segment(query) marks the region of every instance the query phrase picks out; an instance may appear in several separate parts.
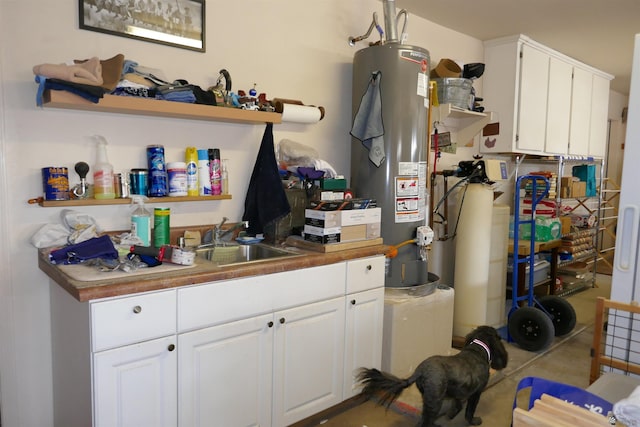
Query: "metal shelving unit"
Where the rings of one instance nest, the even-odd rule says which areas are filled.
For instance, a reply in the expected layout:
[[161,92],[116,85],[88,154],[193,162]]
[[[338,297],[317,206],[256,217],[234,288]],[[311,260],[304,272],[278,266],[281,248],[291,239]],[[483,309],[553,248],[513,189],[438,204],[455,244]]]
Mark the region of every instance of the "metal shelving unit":
[[[563,236],[563,240],[568,241],[568,237],[574,237],[578,239],[589,239],[589,248],[570,255],[569,259],[557,260],[558,277],[566,279],[575,274],[576,280],[571,282],[568,287],[564,282],[565,289],[554,294],[561,296],[567,296],[588,287],[595,286],[597,262],[602,258],[599,252],[600,223],[602,200],[602,184],[604,180],[604,160],[585,156],[547,156],[543,157],[525,156],[519,156],[515,158],[516,170],[515,177],[528,173],[537,166],[544,166],[547,170],[556,174],[557,182],[555,188],[555,195],[549,198],[555,201],[558,217],[574,214],[586,215],[593,219],[593,223],[588,223],[586,227],[571,226],[571,232]],[[563,197],[563,189],[561,184],[563,176],[571,176],[571,171],[566,168],[584,164],[596,166],[596,195],[588,197]],[[570,266],[575,265],[579,262],[587,263],[586,273],[581,269],[572,270]],[[567,254],[561,247],[559,251],[561,257]],[[524,174],[519,169],[528,169]]]

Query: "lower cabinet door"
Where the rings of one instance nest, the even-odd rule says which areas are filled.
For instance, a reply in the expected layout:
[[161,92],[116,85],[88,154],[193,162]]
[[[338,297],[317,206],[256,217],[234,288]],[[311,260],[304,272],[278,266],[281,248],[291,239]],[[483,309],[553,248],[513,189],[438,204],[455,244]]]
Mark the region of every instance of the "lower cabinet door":
[[271,394],[273,355],[273,314],[268,314],[244,320],[232,322],[179,335],[178,342],[180,350],[178,360],[180,376],[179,383],[179,426],[184,427],[207,427],[238,426],[247,427],[254,426],[267,427],[271,426]]
[[363,367],[381,369],[384,304],[384,287],[379,288],[348,295],[346,300],[345,355],[344,396],[345,400],[359,393],[361,388],[356,382],[355,375],[358,369]]
[[94,374],[94,427],[172,427],[177,425],[177,351],[175,335],[96,353],[93,354]]
[[336,404],[342,401],[342,393],[344,366],[344,297],[310,304],[275,313],[273,396],[274,402],[273,427],[287,426]]

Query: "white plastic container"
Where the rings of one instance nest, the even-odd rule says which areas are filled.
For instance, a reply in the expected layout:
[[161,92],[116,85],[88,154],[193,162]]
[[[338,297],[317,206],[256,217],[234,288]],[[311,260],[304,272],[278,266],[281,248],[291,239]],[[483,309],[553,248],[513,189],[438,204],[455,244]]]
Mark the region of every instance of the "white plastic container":
[[185,162],[171,162],[167,164],[168,182],[168,195],[171,197],[186,196],[188,195],[187,178],[187,166]]

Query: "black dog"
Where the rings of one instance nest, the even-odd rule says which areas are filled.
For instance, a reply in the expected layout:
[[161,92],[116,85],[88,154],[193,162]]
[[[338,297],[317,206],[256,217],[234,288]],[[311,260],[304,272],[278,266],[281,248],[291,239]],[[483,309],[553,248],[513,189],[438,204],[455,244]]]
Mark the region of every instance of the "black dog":
[[458,354],[451,356],[432,356],[423,361],[409,378],[402,379],[375,369],[360,369],[358,379],[363,385],[362,396],[368,399],[379,394],[379,404],[389,407],[398,397],[404,389],[415,383],[423,398],[422,418],[419,427],[437,427],[435,422],[438,417],[445,399],[453,399],[453,405],[448,413],[449,418],[454,418],[460,411],[466,399],[465,419],[471,425],[480,425],[483,419],[474,416],[481,395],[488,382],[491,368],[498,370],[506,368],[508,355],[496,330],[489,326],[480,326],[466,336],[464,346]]

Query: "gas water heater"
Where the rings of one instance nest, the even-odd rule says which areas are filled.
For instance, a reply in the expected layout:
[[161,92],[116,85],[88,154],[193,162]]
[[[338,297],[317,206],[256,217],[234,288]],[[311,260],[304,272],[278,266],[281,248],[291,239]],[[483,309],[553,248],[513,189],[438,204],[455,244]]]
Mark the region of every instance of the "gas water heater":
[[[396,16],[394,2],[384,0],[386,35],[378,23],[375,12],[369,31],[376,27],[381,38],[378,43],[357,51],[353,60],[352,114],[353,120],[351,152],[351,187],[357,197],[375,199],[382,212],[381,235],[385,244],[397,247],[392,256],[387,256],[385,287],[408,287],[428,283],[427,247],[433,234],[428,227],[427,158],[427,119],[429,103],[429,85],[430,57],[427,49],[403,44],[397,38],[396,25],[400,13]],[[348,39],[352,44],[369,36],[364,36]]]

